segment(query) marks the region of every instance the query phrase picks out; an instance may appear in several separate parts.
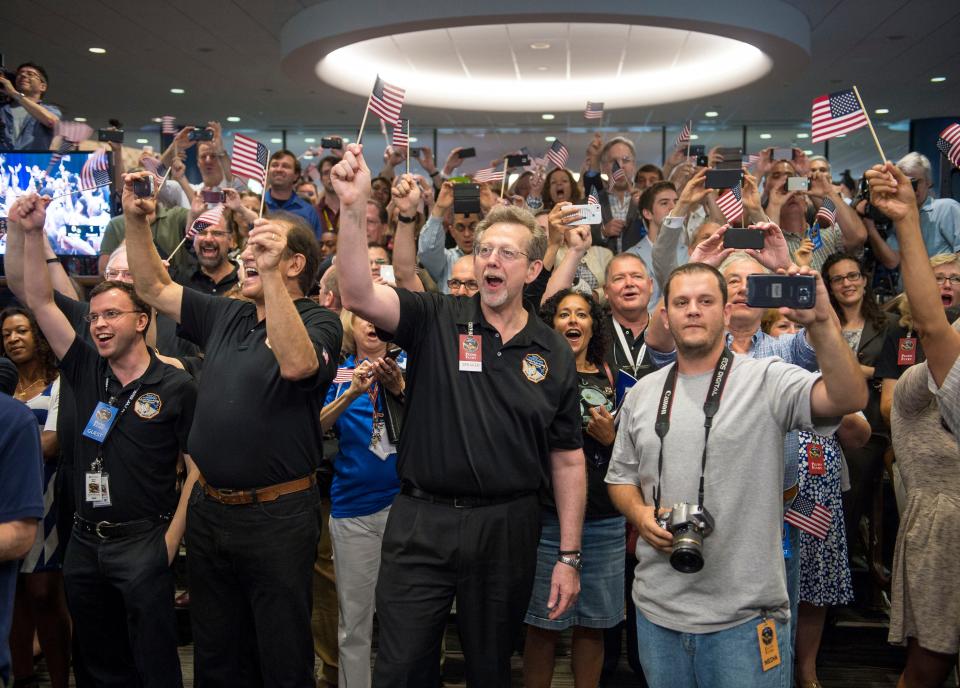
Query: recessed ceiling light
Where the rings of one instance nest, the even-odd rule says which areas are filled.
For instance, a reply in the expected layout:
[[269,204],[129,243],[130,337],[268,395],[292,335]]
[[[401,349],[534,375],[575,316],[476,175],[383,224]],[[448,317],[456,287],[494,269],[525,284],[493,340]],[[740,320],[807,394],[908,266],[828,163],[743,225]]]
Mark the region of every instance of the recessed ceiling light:
[[552,142],[556,141],[556,137],[554,136],[546,136],[545,139],[546,142]]
[[809,149],[807,149],[803,152],[807,155],[813,155],[813,150]]
[[555,114],[545,113],[541,115],[541,116],[543,120],[554,120],[555,118]]
[[161,117],[156,117],[152,118],[152,121],[156,123],[162,123],[162,121],[163,121]]
[[534,50],[543,50],[548,49],[552,46],[547,42],[535,42],[530,44],[530,48]]
[[716,117],[720,114],[716,111],[711,111],[713,110],[705,112],[705,116],[708,117]]
[[700,137],[696,134],[691,134],[690,136],[690,140],[698,140],[699,138]]
[[772,138],[772,135],[769,133],[761,133],[759,136],[760,139],[767,140]]
[[316,142],[316,138],[312,137],[308,137],[304,139],[305,144],[306,143],[314,143]]
[[418,142],[418,138],[416,137],[411,137],[413,136],[409,137],[408,141],[412,143]]
[[148,144],[149,142],[149,140],[145,138],[140,138],[136,139],[136,142],[140,144]]
[[75,116],[74,121],[81,122],[85,122],[88,120],[84,117],[76,117]]
[[541,65],[536,68],[537,70],[542,72],[544,71],[548,71],[550,67]]
[[92,47],[88,49],[90,53],[97,54],[104,54],[107,52],[106,49],[98,47]]
[[229,122],[235,123],[241,121],[241,118],[238,116],[229,116],[225,119]]
[[875,114],[881,115],[886,114],[887,114],[891,111],[887,108],[880,108],[875,110]]
[[271,143],[282,143],[282,138],[272,138],[270,139]]
[[929,80],[933,83],[938,83],[946,81],[946,77],[940,76],[936,76],[938,77],[933,77]]
[[185,90],[181,88],[171,88],[170,91],[173,94],[184,94]]
[[796,134],[796,138],[799,139],[804,139],[809,138],[809,134],[805,132],[800,132]]

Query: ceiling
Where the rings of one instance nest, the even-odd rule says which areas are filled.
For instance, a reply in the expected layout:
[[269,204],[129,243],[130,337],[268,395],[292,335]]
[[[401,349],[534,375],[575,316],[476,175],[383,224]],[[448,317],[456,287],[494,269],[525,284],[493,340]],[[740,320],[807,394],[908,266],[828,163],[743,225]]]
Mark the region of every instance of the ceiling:
[[[1,48],[10,67],[29,59],[43,64],[52,77],[48,100],[63,105],[67,117],[85,116],[93,126],[102,126],[109,117],[120,118],[129,130],[153,126],[152,117],[173,113],[181,123],[238,115],[240,128],[261,130],[338,128],[356,126],[363,112],[365,96],[348,93],[315,79],[306,82],[282,69],[284,26],[307,9],[336,23],[355,10],[356,2],[293,0],[207,0],[169,0],[159,3],[104,1],[4,0]],[[608,109],[608,126],[675,124],[688,118],[701,119],[705,110],[718,110],[720,124],[802,122],[809,119],[810,101],[816,95],[857,83],[869,109],[888,108],[890,113],[877,118],[895,120],[960,114],[960,43],[960,3],[931,0],[786,0],[809,24],[810,58],[779,64],[770,74],[730,92],[693,97],[677,102]],[[520,112],[499,112],[477,107],[461,110],[413,105],[403,111],[419,127],[542,127],[541,108]],[[615,49],[604,40],[577,58],[578,64],[609,64]],[[583,125],[582,111],[559,112],[552,126]],[[466,60],[466,67],[482,71],[487,58],[482,48]],[[545,65],[560,71],[564,56],[544,49]],[[468,3],[430,0],[423,5],[448,8]],[[538,31],[524,26],[522,41],[532,42]],[[539,58],[518,64],[520,69],[537,69]],[[713,68],[719,74],[738,67],[718,62]],[[598,98],[586,92],[576,94],[577,103]],[[105,47],[106,55],[90,54],[88,47]],[[932,76],[948,77],[942,84],[930,83]],[[170,88],[184,88],[184,95],[171,95]],[[725,5],[734,16],[740,3]],[[543,6],[527,2],[531,13]],[[405,31],[436,27],[407,27]]]

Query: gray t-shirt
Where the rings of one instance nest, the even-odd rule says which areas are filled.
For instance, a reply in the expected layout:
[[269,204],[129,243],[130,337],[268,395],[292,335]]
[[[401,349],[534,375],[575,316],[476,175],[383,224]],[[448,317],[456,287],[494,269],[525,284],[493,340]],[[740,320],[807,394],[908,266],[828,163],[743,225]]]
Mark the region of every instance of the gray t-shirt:
[[[944,381],[942,386],[938,389],[931,375],[928,371],[928,387],[936,396],[939,403],[940,413],[947,425],[956,437],[960,432],[960,357],[954,363]],[[959,329],[958,324],[954,323],[955,329]]]
[[[784,434],[799,428],[826,435],[833,434],[840,419],[827,419],[827,426],[815,426],[811,417],[810,392],[819,375],[774,358],[755,359],[736,354],[710,434],[705,474],[704,506],[715,519],[715,531],[704,539],[704,569],[692,574],[677,572],[669,562],[669,555],[655,550],[641,538],[636,547],[638,562],[632,593],[637,608],[650,622],[679,632],[704,633],[728,629],[766,612],[785,622],[790,616],[781,543]],[[660,443],[654,429],[657,408],[669,366],[641,379],[629,392],[620,411],[619,427],[605,482],[640,486],[645,502],[652,506]],[[713,371],[694,376],[678,375],[669,432],[665,439],[661,506],[669,508],[675,503],[697,501],[704,432],[703,406]]]

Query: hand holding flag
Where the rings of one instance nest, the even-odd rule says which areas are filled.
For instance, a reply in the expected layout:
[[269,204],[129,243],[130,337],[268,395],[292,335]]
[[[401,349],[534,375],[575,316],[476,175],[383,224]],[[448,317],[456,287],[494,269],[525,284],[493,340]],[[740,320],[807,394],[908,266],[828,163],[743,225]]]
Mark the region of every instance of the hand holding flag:
[[602,119],[603,116],[604,102],[594,102],[588,101],[585,108],[584,117],[586,119]]
[[960,124],[954,123],[943,130],[938,136],[937,145],[938,150],[956,167],[960,167]]

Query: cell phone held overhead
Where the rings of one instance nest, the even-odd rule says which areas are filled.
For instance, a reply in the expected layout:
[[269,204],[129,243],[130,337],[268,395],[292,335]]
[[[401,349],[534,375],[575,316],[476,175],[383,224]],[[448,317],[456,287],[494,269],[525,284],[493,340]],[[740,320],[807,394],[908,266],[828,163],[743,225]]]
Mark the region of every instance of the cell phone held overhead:
[[343,147],[343,139],[340,137],[323,137],[321,140],[321,148],[329,150],[341,150]]
[[786,307],[796,309],[810,309],[815,306],[816,298],[816,286],[815,277],[808,275],[755,274],[747,276],[747,305],[756,308],[775,308]]
[[214,133],[213,129],[207,128],[206,125],[199,125],[189,132],[188,137],[188,141],[212,141],[214,137]]
[[794,177],[788,177],[786,183],[786,189],[788,192],[797,191],[809,191],[809,180],[807,177],[799,176]]
[[122,144],[124,141],[124,131],[121,129],[98,129],[98,141],[105,142],[110,142]]
[[132,188],[134,195],[138,198],[142,198],[153,197],[155,190],[154,176],[151,174],[137,179],[132,182]]
[[746,249],[752,249],[761,250],[764,246],[764,231],[753,228],[741,228],[729,227],[723,235],[723,248]]
[[733,188],[742,181],[742,170],[738,169],[711,169],[706,171],[705,182],[705,187],[713,189],[722,189]]

